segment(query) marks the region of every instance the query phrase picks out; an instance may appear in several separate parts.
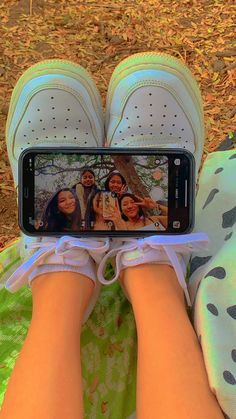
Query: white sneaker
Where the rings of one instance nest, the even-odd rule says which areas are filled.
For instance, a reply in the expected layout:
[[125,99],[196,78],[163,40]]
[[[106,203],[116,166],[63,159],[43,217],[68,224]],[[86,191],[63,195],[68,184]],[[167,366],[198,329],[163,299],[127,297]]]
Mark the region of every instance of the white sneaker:
[[121,62],[114,71],[110,81],[107,95],[106,118],[106,127],[107,145],[115,147],[151,147],[182,148],[190,151],[195,157],[197,173],[201,160],[204,142],[204,119],[201,95],[198,85],[191,71],[179,60],[167,54],[152,52],[133,54]]
[[[131,266],[135,266],[148,263],[149,264],[166,264],[172,266],[176,273],[179,282],[184,291],[186,299],[188,305],[191,306],[191,302],[187,286],[185,279],[186,275],[186,266],[192,252],[207,247],[208,241],[208,236],[204,233],[191,233],[193,234],[181,235],[155,236],[139,239],[134,239],[118,240],[114,241],[113,247],[103,258],[98,268],[97,276],[99,281],[105,285],[109,285],[117,280],[121,271],[126,268]],[[109,280],[105,279],[104,272],[107,262],[111,258],[115,258],[114,268],[115,274],[113,278]]]
[[65,146],[92,147],[102,147],[104,138],[104,124],[101,98],[95,83],[87,71],[81,66],[69,61],[56,59],[43,61],[32,66],[20,77],[13,91],[10,104],[6,127],[6,134],[8,155],[10,162],[16,188],[18,183],[18,158],[22,151],[27,148],[40,146],[61,147]]
[[[72,62],[61,60],[49,60],[38,63],[27,70],[17,82],[12,95],[7,122],[6,134],[7,148],[16,188],[18,187],[18,157],[23,150],[34,146],[53,147],[74,146],[95,147],[103,145],[104,131],[103,113],[100,96],[94,81],[84,68]],[[60,271],[67,271],[78,272],[87,276],[95,283],[94,293],[85,316],[85,321],[92,310],[98,296],[100,285],[96,279],[96,265],[109,247],[108,239],[94,240],[89,239],[81,240],[66,236],[59,239],[55,237],[28,237],[22,233],[21,258],[25,261],[10,277],[6,278],[6,288],[13,293],[23,285],[30,284],[32,280],[42,273]]]

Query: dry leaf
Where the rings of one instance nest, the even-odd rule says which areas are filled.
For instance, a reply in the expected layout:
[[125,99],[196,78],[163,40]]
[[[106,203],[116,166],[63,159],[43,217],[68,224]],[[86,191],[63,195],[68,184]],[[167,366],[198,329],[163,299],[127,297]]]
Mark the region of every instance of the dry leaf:
[[102,401],[101,406],[101,412],[104,414],[107,410],[107,404],[108,402],[106,401]]
[[105,333],[105,329],[102,327],[100,327],[99,332],[99,336],[103,336]]
[[94,394],[90,393],[88,395],[89,402],[93,405],[93,395]]
[[118,329],[119,327],[120,329],[121,324],[123,323],[123,319],[122,316],[119,315],[116,321]]
[[95,377],[91,385],[89,391],[91,392],[89,393],[94,393],[96,389],[99,382],[99,381],[98,377]]
[[[61,0],[32,0],[32,14],[30,14],[29,1],[16,1],[2,0],[0,10],[1,23],[0,28],[1,47],[0,64],[0,81],[1,85],[0,110],[0,167],[2,175],[0,193],[9,210],[1,214],[0,233],[0,247],[4,247],[11,239],[19,235],[16,213],[15,191],[7,181],[11,179],[11,171],[7,156],[4,132],[12,89],[23,72],[38,61],[55,58],[75,61],[91,71],[102,97],[103,105],[105,105],[108,84],[113,71],[117,64],[125,58],[137,52],[156,51],[169,54],[181,60],[189,67],[199,84],[204,100],[205,122],[209,131],[204,146],[212,150],[216,145],[221,143],[233,127],[236,102],[235,95],[236,77],[234,63],[236,52],[234,45],[235,35],[235,2],[214,1],[214,6],[209,2],[190,0],[157,2],[156,0],[136,1],[117,0],[113,2],[106,0],[95,1]],[[14,225],[14,235],[7,236],[2,226],[9,224],[9,213]],[[220,72],[218,65],[223,66]],[[216,60],[220,62],[214,66]],[[11,211],[14,206],[14,215]],[[194,13],[190,12],[194,7]]]
[[121,344],[117,342],[118,343],[113,343],[112,346],[113,349],[119,351],[119,352],[123,352],[123,348]]

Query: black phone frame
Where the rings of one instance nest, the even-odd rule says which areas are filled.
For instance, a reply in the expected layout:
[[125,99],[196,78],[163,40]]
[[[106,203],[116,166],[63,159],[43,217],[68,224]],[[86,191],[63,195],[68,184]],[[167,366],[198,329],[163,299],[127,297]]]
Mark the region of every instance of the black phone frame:
[[[194,226],[195,198],[195,160],[193,155],[186,149],[149,148],[145,147],[139,148],[125,148],[115,147],[93,148],[65,147],[61,148],[55,147],[33,147],[24,150],[19,157],[18,164],[19,185],[18,196],[18,220],[19,226],[23,233],[29,236],[54,236],[59,237],[67,235],[79,237],[83,238],[88,237],[144,237],[156,235],[178,235],[190,233]],[[25,168],[27,162],[26,157],[31,155],[35,155],[35,153],[40,154],[57,153],[61,153],[97,154],[110,155],[114,154],[139,155],[165,155],[169,158],[172,154],[174,159],[183,156],[187,159],[189,175],[188,180],[188,204],[186,212],[188,213],[188,225],[183,229],[173,229],[172,231],[142,230],[116,231],[118,230],[104,231],[96,230],[76,232],[48,232],[35,230],[30,232],[27,228],[30,224],[26,222],[31,215],[34,216],[32,212],[32,204],[35,200],[31,198],[32,193],[34,198],[34,180]],[[170,160],[168,160],[168,230],[171,219],[171,216],[169,212],[171,207],[170,203],[173,198],[170,193],[170,189],[175,190],[174,186],[170,186],[170,171],[171,169]],[[29,199],[31,199],[30,204],[30,211],[27,215],[26,209],[29,204]],[[29,171],[34,175],[34,167],[33,163]],[[28,191],[27,195],[25,187]]]

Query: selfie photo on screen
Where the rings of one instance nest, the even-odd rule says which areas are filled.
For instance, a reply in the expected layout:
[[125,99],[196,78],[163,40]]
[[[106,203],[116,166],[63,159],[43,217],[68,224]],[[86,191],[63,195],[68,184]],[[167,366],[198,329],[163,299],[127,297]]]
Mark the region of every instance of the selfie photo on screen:
[[167,156],[147,155],[95,155],[56,153],[51,155],[39,154],[35,157],[34,170],[35,197],[34,195],[35,229],[42,231],[74,232],[95,230],[99,231],[114,230],[118,231],[143,230],[155,230],[164,231],[168,225],[168,160]]

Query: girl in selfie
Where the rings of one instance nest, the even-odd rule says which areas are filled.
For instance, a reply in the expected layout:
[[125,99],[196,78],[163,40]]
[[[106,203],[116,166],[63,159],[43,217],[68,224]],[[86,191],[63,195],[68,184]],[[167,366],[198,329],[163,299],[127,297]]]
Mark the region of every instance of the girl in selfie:
[[[150,198],[141,198],[134,195],[130,193],[125,193],[119,200],[119,204],[122,217],[126,224],[127,230],[140,229],[146,229],[161,230],[165,230],[168,225],[168,210],[166,206],[158,204]],[[151,209],[153,208],[157,208],[161,210],[161,215],[149,217],[144,214],[144,209]]]
[[107,178],[104,184],[105,190],[111,192],[115,193],[117,197],[123,196],[121,195],[126,192],[127,192],[128,188],[125,178],[117,171],[113,171]]
[[103,191],[96,191],[90,195],[87,206],[85,217],[85,229],[92,230],[118,230],[127,229],[126,224],[122,218],[120,212],[117,200],[115,200],[115,206],[110,206],[104,214],[103,195],[106,193]]
[[77,183],[72,187],[76,192],[77,197],[80,203],[81,216],[82,220],[84,220],[86,209],[88,198],[91,193],[92,192],[98,189],[97,188],[95,181],[95,174],[92,169],[88,168],[86,168],[81,172],[80,181]]
[[55,193],[48,203],[46,207],[45,211],[43,215],[43,230],[46,231],[72,231],[70,230],[81,231],[81,216],[80,205],[78,200],[76,196],[72,190],[68,188],[63,188]]

